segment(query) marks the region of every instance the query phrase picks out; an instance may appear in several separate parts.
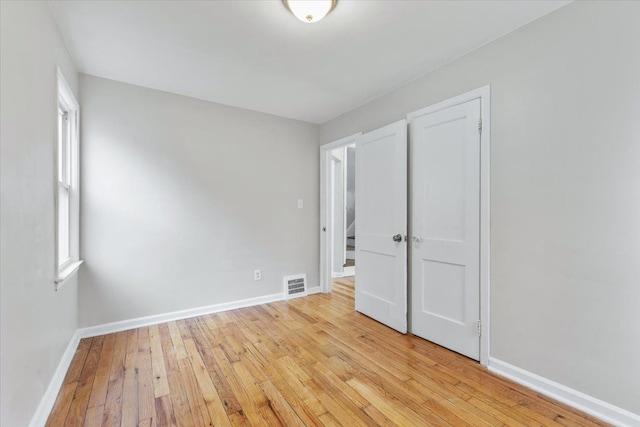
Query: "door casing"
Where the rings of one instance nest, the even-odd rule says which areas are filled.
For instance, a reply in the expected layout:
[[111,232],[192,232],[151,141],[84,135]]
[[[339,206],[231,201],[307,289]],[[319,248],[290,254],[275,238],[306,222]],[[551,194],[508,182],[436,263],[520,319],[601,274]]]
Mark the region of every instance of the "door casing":
[[[488,366],[490,349],[490,152],[491,119],[490,114],[490,86],[487,85],[408,114],[407,121],[476,99],[480,99],[480,105],[482,124],[482,130],[480,136],[480,323],[480,363],[484,366]],[[408,175],[411,177],[411,170]],[[409,185],[411,189],[411,179]]]

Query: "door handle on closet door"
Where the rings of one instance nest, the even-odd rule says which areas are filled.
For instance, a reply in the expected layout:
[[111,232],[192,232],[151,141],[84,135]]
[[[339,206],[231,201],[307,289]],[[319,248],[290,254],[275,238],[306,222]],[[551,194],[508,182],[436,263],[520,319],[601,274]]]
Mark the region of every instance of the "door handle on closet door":
[[401,242],[402,240],[402,236],[401,234],[397,234],[393,236],[393,241],[396,242]]

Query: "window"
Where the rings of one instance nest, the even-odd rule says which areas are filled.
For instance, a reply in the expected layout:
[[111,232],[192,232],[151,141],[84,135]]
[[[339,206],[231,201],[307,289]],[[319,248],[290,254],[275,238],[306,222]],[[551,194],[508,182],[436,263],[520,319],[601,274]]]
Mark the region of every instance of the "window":
[[78,246],[79,236],[79,181],[78,152],[79,106],[60,71],[58,71],[58,92],[56,161],[57,165],[55,169],[56,183],[56,191],[55,195],[56,205],[56,281],[58,286],[64,283],[66,279],[76,272],[80,265]]

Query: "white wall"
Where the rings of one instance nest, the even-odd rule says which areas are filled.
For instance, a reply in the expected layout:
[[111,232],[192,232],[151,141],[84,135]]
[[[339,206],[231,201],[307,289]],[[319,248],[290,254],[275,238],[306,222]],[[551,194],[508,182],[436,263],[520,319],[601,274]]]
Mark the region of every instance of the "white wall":
[[57,117],[56,66],[60,67],[73,91],[77,94],[77,76],[46,3],[42,2],[15,2],[1,1],[0,6],[0,188],[0,226],[1,342],[0,347],[1,375],[1,426],[27,426],[28,425],[77,326],[77,280],[72,279],[56,293],[54,285],[54,150],[57,132]]
[[[82,137],[81,256],[85,261],[80,277],[79,312],[81,327],[284,292],[283,276],[306,272],[310,286],[318,286],[319,174],[318,126],[85,75],[81,75]],[[262,281],[253,281],[254,269],[262,269]],[[304,209],[297,209],[297,199],[304,199]]]
[[405,117],[407,113],[490,83],[492,92],[491,240],[491,352],[492,356],[628,410],[640,415],[640,158],[640,2],[575,2],[505,37],[459,59],[391,93],[320,126],[320,144],[361,131],[366,132]]

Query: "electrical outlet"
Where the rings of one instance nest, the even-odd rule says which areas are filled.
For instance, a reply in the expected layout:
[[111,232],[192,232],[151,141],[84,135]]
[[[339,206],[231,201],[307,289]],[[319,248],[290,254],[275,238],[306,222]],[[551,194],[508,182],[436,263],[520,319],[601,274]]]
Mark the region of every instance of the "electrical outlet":
[[304,199],[298,199],[297,204],[298,209],[302,209],[304,205],[303,200]]
[[254,280],[257,281],[261,280],[261,270],[255,270],[254,273]]

